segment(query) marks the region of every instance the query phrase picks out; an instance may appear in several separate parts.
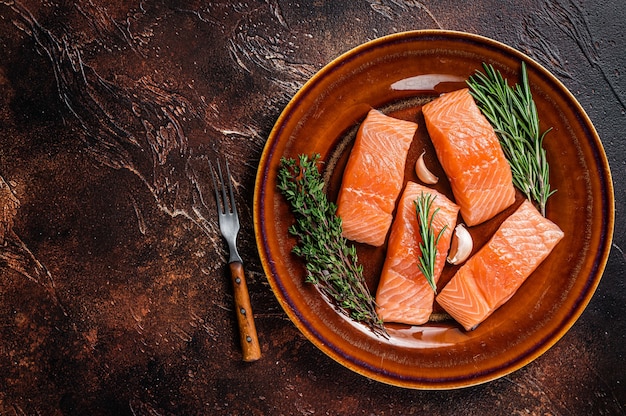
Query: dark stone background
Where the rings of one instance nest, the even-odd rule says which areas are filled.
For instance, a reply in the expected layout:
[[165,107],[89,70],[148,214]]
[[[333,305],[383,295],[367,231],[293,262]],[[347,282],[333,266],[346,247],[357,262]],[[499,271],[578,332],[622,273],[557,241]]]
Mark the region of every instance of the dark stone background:
[[[626,171],[626,34],[626,4],[622,1],[583,0],[459,1],[361,0],[352,2],[252,0],[248,2],[156,1],[1,1],[0,6],[0,327],[0,415],[380,415],[441,414],[554,415],[625,414],[626,402],[626,323],[624,186]],[[611,165],[616,193],[616,222],[613,249],[599,288],[580,320],[552,349],[524,368],[489,384],[453,391],[413,391],[380,384],[345,369],[321,353],[298,332],[277,303],[265,279],[255,247],[251,208],[256,169],[266,138],[284,106],[309,77],[338,55],[364,42],[393,32],[429,28],[455,29],[487,36],[524,51],[558,76],[582,104],[598,130]],[[243,223],[240,239],[263,355],[261,362],[241,363],[223,246],[212,207],[204,208],[200,197],[208,192],[206,160],[225,154],[238,181],[236,191]]]

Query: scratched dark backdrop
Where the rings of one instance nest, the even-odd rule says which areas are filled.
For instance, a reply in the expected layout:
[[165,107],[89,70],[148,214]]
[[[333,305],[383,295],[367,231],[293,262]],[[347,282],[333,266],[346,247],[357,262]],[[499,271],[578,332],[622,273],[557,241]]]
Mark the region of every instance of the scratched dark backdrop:
[[[79,0],[74,2],[1,0],[0,5],[0,415],[95,415],[312,414],[365,415],[447,414],[556,415],[624,414],[626,406],[626,324],[624,184],[626,173],[626,4],[622,1],[535,0],[517,1],[421,1],[383,0],[286,2],[273,0],[240,2]],[[486,35],[524,51],[558,76],[579,100],[595,124],[605,146],[615,181],[617,219],[612,253],[598,291],[580,320],[560,342],[532,364],[495,382],[456,391],[430,392],[404,390],[370,381],[334,363],[299,334],[277,304],[263,274],[254,244],[251,207],[256,167],[266,139],[281,110],[304,82],[334,57],[366,41],[397,31],[428,28],[454,29]],[[207,160],[225,154],[232,163],[243,226],[240,238],[263,354],[262,360],[251,365],[241,362],[231,305],[232,297],[224,267],[225,253],[207,187]]]

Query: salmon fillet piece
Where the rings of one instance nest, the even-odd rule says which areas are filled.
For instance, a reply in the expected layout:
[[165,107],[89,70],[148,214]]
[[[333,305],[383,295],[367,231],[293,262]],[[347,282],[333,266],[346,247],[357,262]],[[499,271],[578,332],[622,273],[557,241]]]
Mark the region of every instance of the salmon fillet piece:
[[398,119],[387,116],[377,110],[371,109],[359,129],[344,172],[337,202],[337,215],[342,219],[343,235],[347,239],[376,246],[383,246],[392,221],[392,213],[403,184],[406,160],[409,148],[418,125],[412,122]]
[[488,243],[466,262],[457,272],[436,298],[439,305],[467,330],[472,330],[499,307],[511,298],[526,279],[551,252],[564,235],[560,228],[548,219],[543,217],[530,201],[525,200],[515,212],[504,221]]
[[434,197],[429,214],[429,219],[435,209],[439,208],[433,219],[433,229],[436,236],[445,225],[446,227],[438,243],[434,277],[437,282],[445,265],[447,254],[451,243],[452,233],[457,221],[459,207],[443,195],[432,189],[413,182],[408,182],[399,203],[397,213],[391,228],[386,257],[376,295],[377,313],[383,321],[417,325],[427,322],[432,312],[435,293],[418,267],[419,258],[422,254],[419,245],[421,239],[415,204],[415,200],[422,194],[430,194]]
[[480,111],[468,89],[463,89],[445,94],[423,106],[423,110],[426,126],[436,151],[439,160],[450,182],[455,201],[460,207],[460,211],[465,223],[469,226],[477,225],[491,218],[514,203],[515,197],[515,189],[513,185],[511,169],[492,126]]

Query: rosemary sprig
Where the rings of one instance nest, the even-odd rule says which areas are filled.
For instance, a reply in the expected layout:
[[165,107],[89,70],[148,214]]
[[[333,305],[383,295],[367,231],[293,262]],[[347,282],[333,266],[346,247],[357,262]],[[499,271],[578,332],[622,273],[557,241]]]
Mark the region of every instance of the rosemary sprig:
[[514,184],[531,200],[536,202],[541,213],[544,217],[548,198],[557,190],[551,190],[549,182],[549,168],[543,143],[544,138],[550,129],[541,134],[537,109],[531,94],[525,62],[521,63],[521,84],[510,87],[499,71],[495,70],[492,65],[483,64],[484,73],[478,71],[468,79],[467,83],[473,96],[482,112],[490,122],[498,135],[502,147],[511,167]]
[[290,204],[296,221],[289,229],[289,233],[299,238],[299,243],[293,248],[293,252],[305,260],[307,273],[306,281],[316,285],[324,295],[334,302],[338,309],[356,321],[366,324],[375,333],[386,336],[386,331],[375,310],[375,301],[364,280],[362,267],[358,261],[356,249],[353,245],[348,245],[347,241],[342,235],[342,221],[336,214],[336,205],[328,200],[324,190],[324,183],[317,166],[320,156],[316,154],[311,157],[300,155],[299,160],[282,158],[278,174],[278,188]]
[[429,214],[432,204],[436,197],[429,193],[425,194],[422,192],[418,198],[414,201],[416,209],[416,213],[418,221],[420,234],[422,240],[419,244],[421,254],[419,258],[418,267],[435,293],[437,292],[436,283],[434,279],[434,271],[437,253],[437,245],[444,231],[448,227],[445,225],[436,236],[432,224],[435,216],[440,208],[435,209],[429,218]]

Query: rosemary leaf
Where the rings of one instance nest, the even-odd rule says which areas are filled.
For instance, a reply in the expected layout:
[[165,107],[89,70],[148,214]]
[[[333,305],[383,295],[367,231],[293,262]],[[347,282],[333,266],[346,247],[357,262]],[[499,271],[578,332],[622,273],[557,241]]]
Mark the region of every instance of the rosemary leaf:
[[363,275],[363,270],[358,261],[356,250],[342,235],[342,221],[336,214],[336,205],[329,201],[324,191],[324,183],[317,166],[320,156],[316,154],[311,157],[301,154],[298,160],[283,158],[280,163],[277,186],[290,205],[296,221],[289,229],[290,233],[298,238],[298,244],[293,248],[293,252],[304,259],[307,272],[306,281],[316,285],[322,293],[332,301],[338,309],[354,320],[365,324],[376,334],[387,335],[383,324],[376,312],[374,299],[367,287]]
[[543,143],[544,137],[550,130],[540,133],[539,120],[536,106],[531,94],[525,62],[521,64],[521,84],[510,87],[506,79],[490,65],[483,63],[484,73],[479,71],[468,79],[467,83],[473,96],[482,112],[492,125],[498,136],[503,149],[511,167],[514,185],[524,193],[528,199],[535,202],[543,216],[545,216],[547,200],[557,190],[551,190],[549,182],[549,167]]
[[416,213],[418,221],[420,234],[422,240],[419,245],[421,253],[418,264],[420,270],[435,293],[437,292],[436,283],[434,277],[434,272],[437,254],[437,245],[444,231],[448,227],[445,225],[436,236],[433,227],[433,220],[439,209],[437,207],[429,217],[430,212],[433,201],[437,198],[428,193],[424,195],[423,191],[418,198],[414,201],[416,209]]

